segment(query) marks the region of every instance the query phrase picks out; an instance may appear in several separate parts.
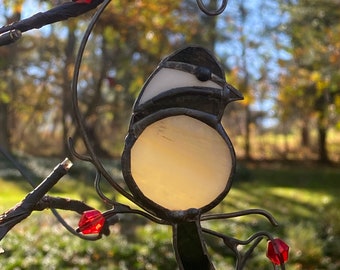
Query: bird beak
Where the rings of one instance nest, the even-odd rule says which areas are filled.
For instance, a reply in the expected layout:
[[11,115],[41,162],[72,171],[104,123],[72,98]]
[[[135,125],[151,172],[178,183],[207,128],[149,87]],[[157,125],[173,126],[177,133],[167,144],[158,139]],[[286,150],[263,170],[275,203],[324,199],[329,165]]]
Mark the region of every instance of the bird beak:
[[224,97],[223,97],[227,102],[227,103],[239,100],[243,100],[244,98],[241,92],[235,88],[231,85],[227,83],[226,83],[224,87],[224,89],[223,93]]

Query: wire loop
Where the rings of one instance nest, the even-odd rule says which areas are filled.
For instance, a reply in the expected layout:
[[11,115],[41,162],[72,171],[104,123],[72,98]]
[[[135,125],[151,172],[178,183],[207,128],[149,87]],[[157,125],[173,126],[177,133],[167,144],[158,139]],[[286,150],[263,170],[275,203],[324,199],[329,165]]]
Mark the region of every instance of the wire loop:
[[220,14],[226,9],[228,2],[228,0],[222,0],[221,6],[214,10],[211,10],[207,5],[202,2],[205,0],[196,0],[197,4],[201,11],[205,13],[207,15],[212,16],[216,16]]

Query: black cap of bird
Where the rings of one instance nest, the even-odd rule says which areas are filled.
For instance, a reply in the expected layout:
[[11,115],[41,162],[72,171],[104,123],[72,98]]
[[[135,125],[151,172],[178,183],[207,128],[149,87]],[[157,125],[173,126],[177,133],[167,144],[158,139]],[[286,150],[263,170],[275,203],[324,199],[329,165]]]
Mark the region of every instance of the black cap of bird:
[[134,105],[134,121],[137,121],[145,116],[154,112],[160,109],[168,108],[181,107],[206,112],[215,115],[219,121],[224,113],[225,106],[230,102],[243,99],[242,94],[236,89],[225,81],[225,75],[222,67],[214,56],[207,49],[197,46],[190,46],[175,52],[161,61],[159,65],[145,83]]

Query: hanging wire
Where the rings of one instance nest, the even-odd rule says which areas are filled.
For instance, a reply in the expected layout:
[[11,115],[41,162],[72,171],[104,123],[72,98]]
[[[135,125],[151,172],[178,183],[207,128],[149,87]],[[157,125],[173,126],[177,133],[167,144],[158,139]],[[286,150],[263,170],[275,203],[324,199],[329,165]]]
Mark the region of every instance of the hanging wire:
[[[89,161],[95,166],[97,170],[113,188],[126,198],[144,210],[148,211],[133,195],[128,192],[114,180],[110,174],[106,170],[101,162],[95,153],[90,140],[87,135],[84,122],[81,115],[78,104],[78,99],[77,92],[79,73],[83,55],[85,50],[86,45],[91,34],[95,26],[101,15],[105,9],[112,0],[105,0],[100,7],[96,12],[92,18],[84,34],[79,47],[78,52],[75,63],[71,89],[72,93],[72,102],[74,113],[75,118],[82,137],[87,150],[90,157],[84,156],[85,159],[90,159]],[[99,195],[101,198],[103,194],[100,191]]]
[[90,141],[86,133],[85,125],[81,116],[80,111],[78,105],[78,100],[77,91],[79,72],[82,60],[82,58],[87,42],[92,31],[101,14],[102,14],[106,7],[112,0],[106,0],[100,7],[92,18],[90,23],[87,28],[85,32],[78,50],[77,58],[76,58],[73,77],[72,84],[72,102],[74,111],[75,119],[77,123],[85,145],[89,153],[89,157],[87,158],[107,180],[111,185],[115,189],[129,199],[131,199],[132,195],[128,193],[112,179],[110,175],[107,173],[99,159],[96,156]]
[[94,182],[94,186],[96,190],[97,193],[104,203],[109,205],[112,206],[116,203],[115,201],[107,197],[102,190],[100,185],[101,179],[101,175],[100,171],[97,170],[96,173],[95,181]]
[[204,0],[196,0],[198,6],[202,12],[203,12],[207,15],[212,16],[216,16],[220,14],[226,9],[228,2],[228,0],[222,0],[222,1],[221,5],[214,10],[210,9],[210,7],[207,7],[207,4],[204,4]]

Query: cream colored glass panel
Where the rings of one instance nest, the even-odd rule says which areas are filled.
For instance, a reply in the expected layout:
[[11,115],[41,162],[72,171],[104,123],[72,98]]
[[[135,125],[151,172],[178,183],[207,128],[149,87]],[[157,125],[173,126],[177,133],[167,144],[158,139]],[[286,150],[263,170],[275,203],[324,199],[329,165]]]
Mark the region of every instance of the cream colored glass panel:
[[218,132],[202,122],[190,117],[181,115],[166,118],[156,122],[146,128],[135,143],[131,151],[131,167],[132,175],[136,183],[144,195],[153,201],[170,210],[185,210],[191,208],[200,208],[212,202],[226,187],[231,168],[231,157],[229,148]]
[[149,82],[145,89],[141,98],[139,102],[141,104],[149,100],[159,94],[167,91],[174,88],[196,86],[217,88],[222,90],[222,87],[215,83],[209,80],[204,82],[197,79],[196,76],[190,73],[173,69],[167,68],[161,68]]

